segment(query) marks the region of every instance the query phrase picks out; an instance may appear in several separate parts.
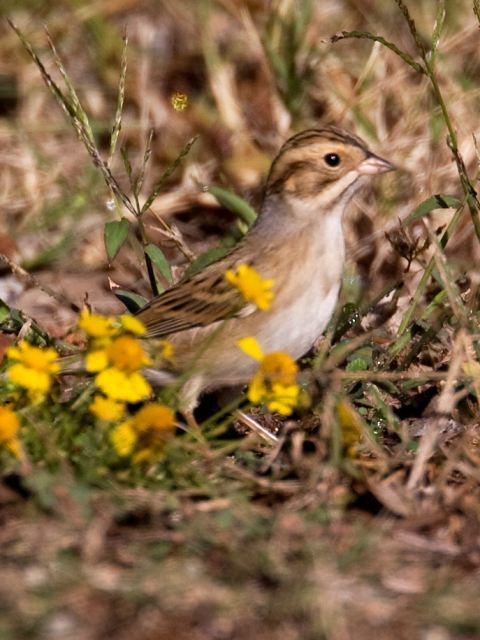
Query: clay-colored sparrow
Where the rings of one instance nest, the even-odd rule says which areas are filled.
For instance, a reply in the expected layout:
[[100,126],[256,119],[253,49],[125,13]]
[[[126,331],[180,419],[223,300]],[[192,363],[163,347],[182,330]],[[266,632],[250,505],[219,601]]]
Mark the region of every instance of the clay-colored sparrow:
[[[296,360],[307,352],[324,330],[334,311],[341,284],[344,261],[344,238],[341,218],[353,195],[371,176],[392,170],[394,165],[372,153],[359,137],[335,127],[325,127],[304,131],[292,137],[285,143],[272,163],[258,220],[231,253],[192,277],[183,280],[151,301],[137,315],[147,328],[149,338],[167,338],[174,346],[176,373],[188,372],[188,379],[182,390],[182,409],[192,411],[202,391],[225,386],[247,383],[258,364],[238,349],[236,342],[246,336],[254,336],[265,352],[285,351]],[[263,310],[245,300],[238,289],[225,279],[225,271],[237,269],[242,263],[252,266],[262,277],[273,281],[273,299],[268,309]]]

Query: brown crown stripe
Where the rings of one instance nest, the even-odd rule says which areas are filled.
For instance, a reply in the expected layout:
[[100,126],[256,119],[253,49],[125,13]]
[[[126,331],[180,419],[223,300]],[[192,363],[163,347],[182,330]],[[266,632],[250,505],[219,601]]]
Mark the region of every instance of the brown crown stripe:
[[348,143],[361,148],[367,150],[365,143],[359,138],[349,133],[344,132],[340,129],[327,127],[329,128],[312,129],[304,131],[294,136],[287,141],[280,150],[277,158],[289,149],[301,147],[310,142],[315,138],[320,138],[336,142]]

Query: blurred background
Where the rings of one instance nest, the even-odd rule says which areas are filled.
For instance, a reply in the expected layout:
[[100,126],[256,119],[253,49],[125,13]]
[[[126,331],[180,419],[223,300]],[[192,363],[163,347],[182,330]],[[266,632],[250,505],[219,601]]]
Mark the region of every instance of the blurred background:
[[[435,303],[421,332],[403,333],[405,351],[386,373],[440,373],[431,385],[379,386],[365,382],[365,395],[349,386],[349,398],[367,412],[375,455],[365,454],[360,468],[337,459],[328,425],[339,386],[332,375],[318,404],[295,422],[285,422],[281,447],[261,450],[237,438],[233,448],[185,445],[185,457],[173,455],[147,475],[127,476],[120,467],[112,472],[98,460],[96,430],[59,430],[49,416],[43,425],[27,414],[30,427],[52,445],[36,453],[35,465],[2,476],[0,484],[0,637],[8,639],[114,640],[273,640],[475,640],[479,638],[479,449],[478,400],[470,393],[457,413],[454,375],[460,366],[454,308],[446,295],[436,301],[449,312],[435,323]],[[12,20],[30,41],[55,81],[65,86],[48,45],[45,24],[88,115],[102,156],[108,157],[122,63],[123,35],[128,35],[125,104],[119,142],[136,172],[143,159],[149,132],[153,128],[152,152],[139,200],[143,199],[192,137],[199,136],[145,217],[146,232],[163,250],[178,278],[193,258],[239,234],[236,216],[207,190],[213,185],[233,191],[258,209],[269,164],[286,138],[301,129],[332,123],[356,132],[399,169],[377,180],[351,204],[345,222],[349,255],[341,301],[365,308],[395,281],[402,283],[375,339],[396,346],[396,328],[415,290],[420,291],[416,320],[443,287],[442,278],[430,278],[424,290],[417,286],[434,251],[429,240],[452,220],[453,209],[436,209],[402,229],[401,224],[433,193],[463,198],[457,171],[446,141],[446,125],[427,81],[387,48],[368,40],[330,40],[342,30],[368,31],[386,38],[417,59],[411,34],[395,0],[2,0],[0,28],[0,298],[32,317],[53,336],[63,336],[75,323],[76,313],[18,274],[19,267],[80,306],[87,298],[97,312],[110,313],[123,308],[111,291],[112,282],[148,297],[147,274],[134,234],[110,266],[105,256],[104,223],[131,215],[113,202],[110,191],[6,18]],[[436,73],[472,183],[477,182],[480,97],[479,23],[470,0],[447,0],[445,24],[436,57]],[[462,293],[462,275],[468,273],[473,328],[478,290],[480,254],[467,208],[447,246],[448,274]],[[448,388],[452,411],[436,448],[415,456],[431,428],[442,424],[425,403]],[[407,0],[421,42],[430,43],[439,4],[431,0]],[[129,193],[128,173],[118,151],[111,167],[120,185]],[[419,459],[426,473],[410,486]],[[166,234],[161,221],[167,221],[178,235]],[[186,108],[178,109],[178,94],[186,96]],[[445,444],[456,428],[463,436]],[[478,353],[467,359],[477,367]]]

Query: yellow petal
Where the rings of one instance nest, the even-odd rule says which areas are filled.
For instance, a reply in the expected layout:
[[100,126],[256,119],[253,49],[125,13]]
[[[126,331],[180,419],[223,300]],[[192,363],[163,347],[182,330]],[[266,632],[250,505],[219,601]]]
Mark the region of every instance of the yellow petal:
[[152,390],[149,384],[141,374],[137,372],[129,374],[119,370],[114,367],[110,367],[97,374],[95,381],[100,390],[108,397],[113,400],[135,403],[145,399],[152,394]]
[[239,348],[247,355],[255,360],[260,361],[263,359],[264,355],[260,346],[257,340],[254,337],[250,336],[241,339],[236,343]]
[[137,441],[137,436],[132,426],[130,421],[126,421],[115,428],[110,435],[110,440],[117,454],[122,457],[130,455],[134,448]]
[[18,418],[16,414],[13,410],[8,407],[0,407],[0,443],[4,443],[13,440],[17,433],[20,427],[20,423]]
[[274,384],[272,387],[272,391],[267,402],[267,407],[270,411],[279,413],[286,416],[290,415],[295,407],[297,406],[300,393],[300,387],[295,384],[286,386],[279,384]]
[[22,447],[20,442],[16,437],[5,443],[5,447],[9,450],[11,454],[17,458],[21,457],[22,451]]
[[258,374],[255,374],[250,383],[247,394],[247,397],[250,402],[257,405],[262,403],[267,393],[267,390],[265,386],[263,376]]
[[51,384],[51,376],[47,373],[43,371],[38,371],[25,366],[24,364],[19,363],[10,366],[7,372],[8,378],[15,384],[31,391],[39,392],[43,394],[49,391]]
[[8,347],[6,350],[6,356],[11,359],[20,360],[22,359],[22,354],[18,347],[12,346],[14,347]]
[[100,420],[105,421],[115,421],[119,420],[123,417],[125,410],[125,405],[105,397],[98,395],[96,395],[89,406],[89,410]]
[[130,315],[125,314],[120,316],[120,321],[123,328],[127,331],[139,336],[146,334],[146,328],[142,322],[137,318]]
[[237,285],[238,279],[237,275],[231,270],[227,270],[224,274],[225,279],[230,283],[234,285]]
[[85,364],[87,371],[91,373],[95,373],[106,369],[109,363],[107,353],[108,352],[104,349],[88,352],[85,358]]
[[91,314],[88,310],[84,309],[80,313],[78,324],[79,328],[85,331],[87,335],[93,338],[111,337],[117,333],[117,330],[114,325],[113,318],[94,314]]

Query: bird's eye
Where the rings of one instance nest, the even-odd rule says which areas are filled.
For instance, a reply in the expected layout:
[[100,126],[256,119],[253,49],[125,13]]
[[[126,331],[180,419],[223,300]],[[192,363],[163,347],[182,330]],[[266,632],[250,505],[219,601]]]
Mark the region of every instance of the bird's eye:
[[332,167],[336,167],[340,164],[341,160],[339,155],[336,153],[329,153],[324,156],[324,160],[328,166]]

